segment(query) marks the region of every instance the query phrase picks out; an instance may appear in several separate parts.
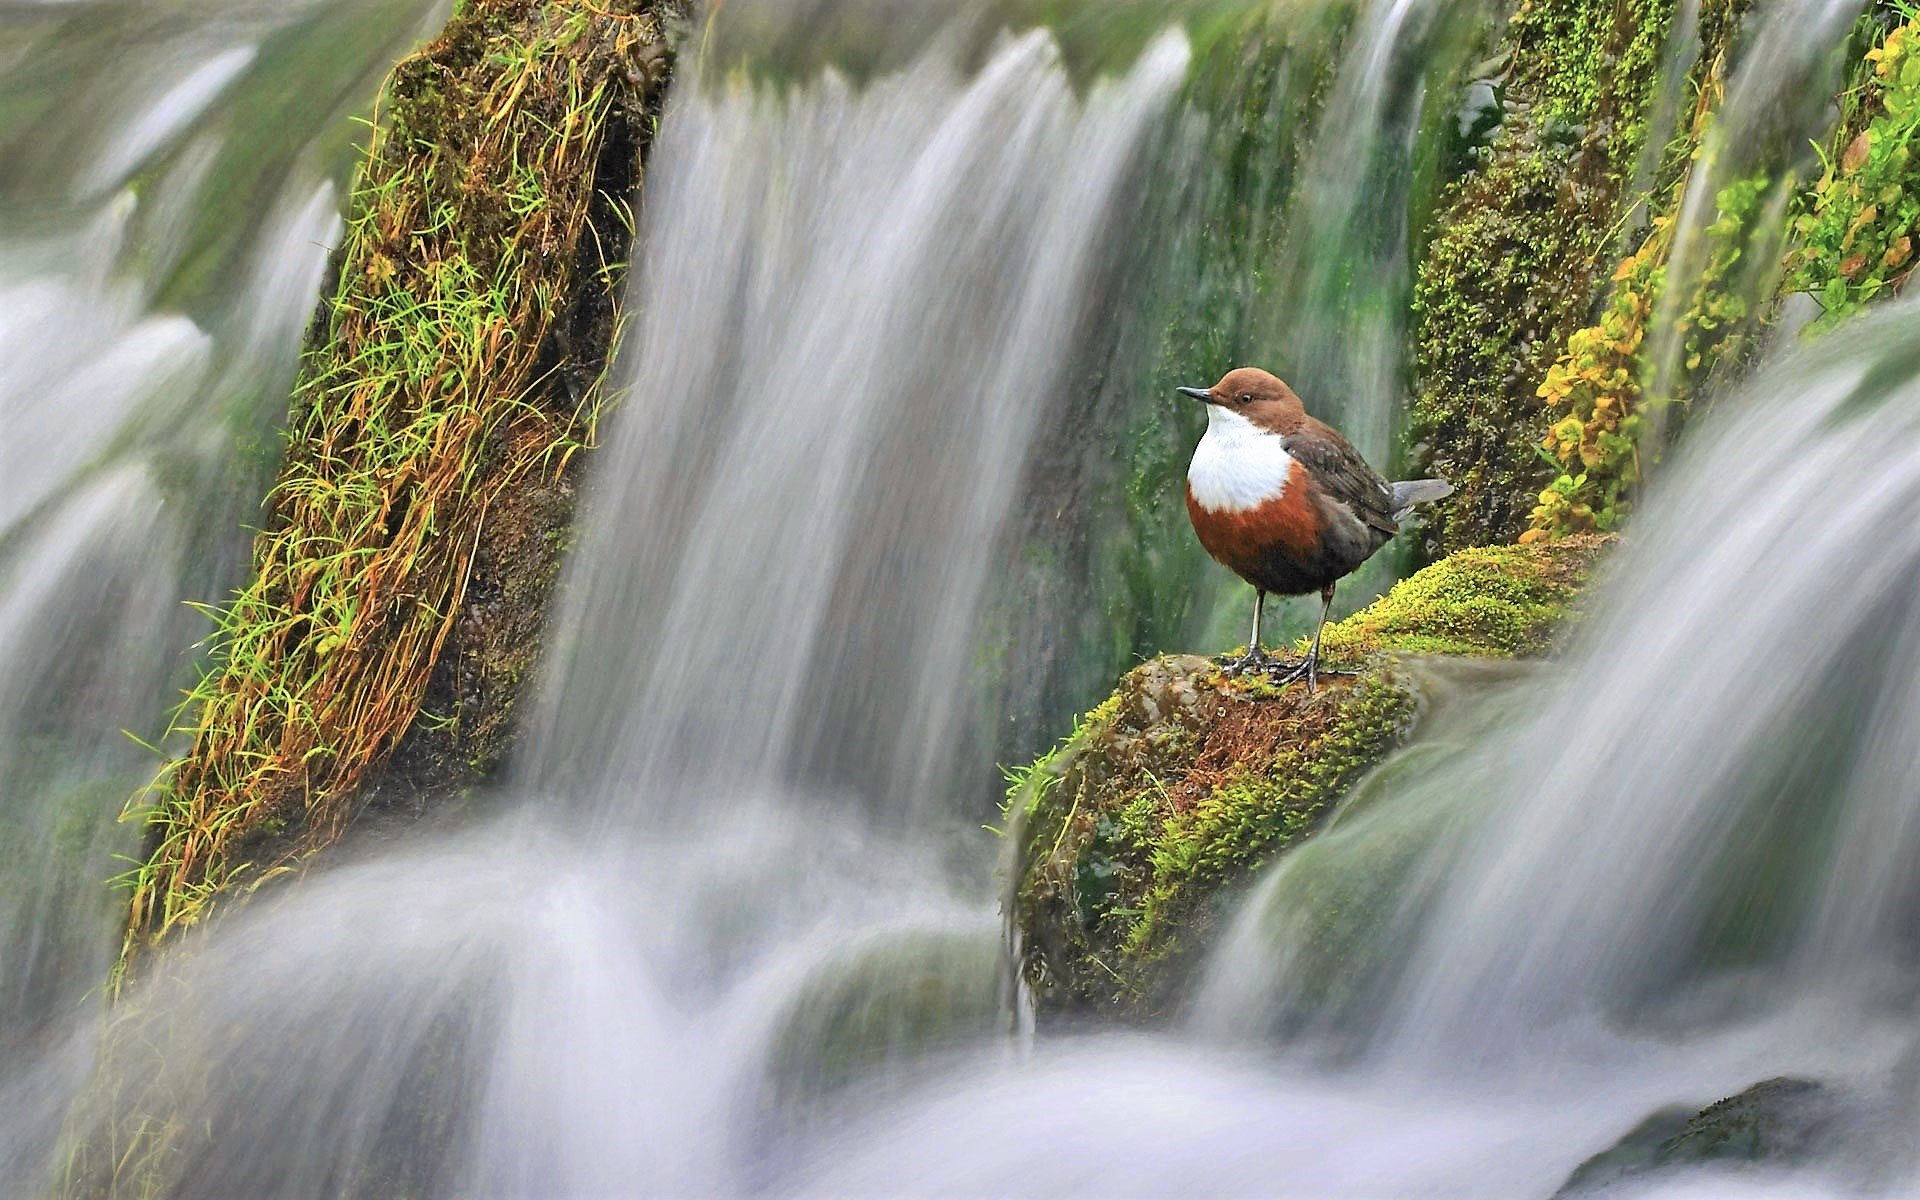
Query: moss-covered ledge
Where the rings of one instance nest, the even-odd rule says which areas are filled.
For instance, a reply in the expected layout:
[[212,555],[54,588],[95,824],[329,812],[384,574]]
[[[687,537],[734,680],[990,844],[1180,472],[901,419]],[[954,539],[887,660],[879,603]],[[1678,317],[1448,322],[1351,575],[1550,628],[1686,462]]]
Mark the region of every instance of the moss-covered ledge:
[[1134,669],[1058,748],[1013,776],[1008,798],[1009,908],[1020,971],[1046,1016],[1099,1012],[1146,1020],[1167,1013],[1181,998],[1189,958],[1204,944],[1235,890],[1254,871],[1312,832],[1334,801],[1406,736],[1421,709],[1417,683],[1396,659],[1405,654],[1516,658],[1544,653],[1571,612],[1604,537],[1586,536],[1543,545],[1476,548],[1458,552],[1397,585],[1385,598],[1326,631],[1329,661],[1357,673],[1325,682],[1318,693],[1223,677],[1213,660],[1190,655],[1161,657]]
[[503,754],[515,700],[537,654],[545,607],[571,514],[580,450],[591,444],[613,343],[641,175],[671,69],[671,25],[683,16],[682,0],[463,0],[439,37],[397,65],[383,89],[352,195],[332,286],[315,322],[292,403],[284,459],[265,503],[249,581],[214,616],[206,669],[170,731],[193,741],[127,813],[147,828],[143,861],[124,879],[131,893],[122,965],[267,879],[294,869],[342,835],[376,793],[415,811],[484,777]]

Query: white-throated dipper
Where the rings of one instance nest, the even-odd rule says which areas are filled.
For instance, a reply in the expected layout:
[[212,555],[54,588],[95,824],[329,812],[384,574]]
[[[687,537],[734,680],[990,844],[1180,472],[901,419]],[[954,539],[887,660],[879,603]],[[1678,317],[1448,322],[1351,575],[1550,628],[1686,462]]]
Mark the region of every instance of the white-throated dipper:
[[[1187,507],[1197,538],[1211,556],[1257,588],[1253,630],[1247,654],[1228,666],[1232,674],[1279,665],[1282,683],[1305,676],[1311,692],[1317,685],[1321,636],[1339,579],[1354,571],[1392,537],[1413,506],[1448,496],[1451,485],[1438,479],[1387,483],[1339,432],[1305,413],[1302,401],[1285,382],[1264,370],[1240,367],[1208,389],[1183,387],[1176,390],[1208,405],[1208,427],[1193,456],[1188,472]],[[1260,645],[1260,617],[1267,595],[1303,595],[1318,590],[1324,603],[1310,653],[1302,662],[1274,664]]]

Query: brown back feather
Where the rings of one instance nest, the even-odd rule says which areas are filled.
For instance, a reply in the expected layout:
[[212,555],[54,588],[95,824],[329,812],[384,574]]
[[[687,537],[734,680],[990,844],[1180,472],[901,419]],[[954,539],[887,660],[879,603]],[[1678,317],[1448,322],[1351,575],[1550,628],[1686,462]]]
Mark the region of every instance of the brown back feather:
[[1339,432],[1312,417],[1306,417],[1300,432],[1284,439],[1286,451],[1310,471],[1324,492],[1347,507],[1357,519],[1370,527],[1390,536],[1399,530],[1393,518],[1391,486],[1366,461]]

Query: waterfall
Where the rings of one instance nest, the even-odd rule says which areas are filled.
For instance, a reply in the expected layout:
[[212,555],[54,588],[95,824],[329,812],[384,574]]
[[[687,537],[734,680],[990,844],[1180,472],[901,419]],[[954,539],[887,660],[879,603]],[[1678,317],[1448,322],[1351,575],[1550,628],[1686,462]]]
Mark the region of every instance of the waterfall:
[[1345,53],[1314,135],[1316,168],[1300,176],[1277,271],[1285,282],[1271,324],[1271,341],[1285,349],[1284,371],[1303,396],[1339,397],[1337,414],[1328,415],[1373,462],[1389,462],[1406,396],[1404,373],[1405,315],[1410,296],[1409,217],[1421,149],[1416,140],[1423,123],[1435,121],[1426,92],[1431,79],[1452,82],[1460,65],[1451,40],[1485,16],[1473,4],[1415,0],[1378,0],[1358,14],[1350,36],[1362,43]]
[[1071,346],[1098,298],[1089,289],[1101,263],[1127,251],[1133,170],[1184,76],[1189,52],[1178,33],[1153,43],[1129,72],[1076,96],[1051,35],[1037,30],[1009,40],[969,79],[941,52],[859,90],[831,71],[802,92],[692,79],[667,123],[653,195],[625,401],[569,579],[547,709],[528,751],[527,780],[646,822],[710,799],[679,794],[685,782],[732,791],[796,782],[944,809],[954,727],[968,716],[973,627],[1037,433],[1072,412]]
[[[1543,1196],[1656,1108],[1707,1103],[1771,1075],[1812,1076],[1846,1090],[1851,1160],[1792,1174],[1709,1175],[1656,1183],[1661,1195],[1847,1194],[1912,1186],[1920,775],[1920,307],[1898,307],[1798,351],[1786,344],[1695,428],[1644,509],[1563,661],[1456,681],[1463,692],[1240,901],[1192,1008],[1171,1029],[1008,1034],[988,820],[994,753],[1053,735],[981,710],[1003,694],[1050,701],[1127,660],[1141,635],[1206,625],[1222,580],[1155,533],[1184,523],[1174,484],[1134,466],[1194,433],[1157,380],[1227,354],[1294,355],[1311,402],[1384,459],[1401,397],[1412,212],[1486,5],[1423,0],[1284,9],[1237,4],[1045,6],[1053,26],[916,2],[736,0],[687,46],[649,161],[617,404],[593,453],[542,668],[512,768],[467,823],[360,841],[221,918],[105,1013],[88,999],[112,955],[115,857],[134,848],[115,816],[155,759],[119,730],[154,736],[205,626],[184,606],[232,587],[337,219],[348,126],[386,65],[444,9],[421,0],[109,0],[6,10],[29,48],[0,83],[0,478],[0,1048],[0,1177],[192,1196],[1036,1195]],[[1719,151],[1689,190],[1675,256],[1712,216],[1712,190],[1817,123],[1735,80]],[[1852,11],[1837,0],[1781,0],[1741,69],[1817,82],[1830,63],[1793,38],[1802,17],[1833,35]],[[1126,28],[1089,51],[1086,21],[1126,8]],[[1168,346],[1228,309],[1234,331]]]
[[[115,821],[122,806],[159,764],[133,737],[157,738],[201,624],[183,602],[214,598],[233,582],[253,502],[263,486],[302,327],[312,310],[337,218],[337,154],[378,73],[431,15],[427,3],[169,3],[15,6],[6,13],[8,65],[0,95],[0,411],[0,757],[0,987],[0,1047],[21,1056],[97,989],[110,962],[118,896],[103,885],[134,849],[135,828]],[[9,1120],[0,1136],[0,1163],[28,1137]],[[41,1077],[56,1097],[40,1114],[58,1122],[58,1086]]]
[[[987,772],[954,761],[974,704],[977,619],[1003,560],[1039,436],[1076,407],[1075,349],[1108,316],[1096,283],[1135,250],[1148,152],[1187,136],[1176,111],[1191,52],[1177,26],[1146,42],[1124,71],[1075,82],[1050,32],[1006,34],[973,63],[962,45],[939,37],[900,70],[856,84],[832,68],[799,83],[690,65],[662,127],[651,167],[623,389],[563,587],[549,672],[497,821],[463,836],[413,841],[252,904],[123,1002],[102,1040],[102,1076],[77,1102],[68,1140],[116,1146],[151,1104],[190,1106],[197,1127],[133,1141],[113,1171],[177,1193],[302,1197],[361,1187],[442,1195],[708,1194],[749,1190],[779,1173],[848,1077],[997,1040],[1003,1027],[988,839],[965,815]],[[14,1163],[30,1162],[60,1097],[36,1069],[0,1082]],[[84,1059],[85,1025],[51,1060]]]
[[1778,365],[1723,405],[1637,527],[1566,669],[1512,680],[1359,790],[1329,830],[1273,868],[1218,949],[1186,1037],[1056,1039],[1019,1066],[975,1065],[931,1078],[909,1103],[888,1096],[811,1159],[806,1194],[871,1194],[909,1173],[939,1195],[1281,1194],[1322,1197],[1551,1195],[1575,1165],[1669,1102],[1701,1104],[1772,1076],[1808,1077],[1847,1089],[1839,1154],[1787,1179],[1734,1172],[1678,1177],[1607,1195],[1716,1196],[1903,1194],[1913,1179],[1915,903],[1920,887],[1915,748],[1920,742],[1920,534],[1910,517],[1920,498],[1920,310],[1908,303]]
[[[1731,294],[1756,311],[1768,304],[1779,285],[1774,273],[1783,248],[1792,170],[1804,175],[1816,174],[1811,157],[1832,116],[1827,98],[1839,84],[1834,56],[1827,50],[1859,15],[1860,5],[1850,0],[1789,0],[1759,14],[1758,27],[1745,40],[1720,117],[1706,137],[1677,211],[1666,285],[1669,296],[1681,296],[1697,286],[1709,269],[1713,223],[1721,217],[1719,201],[1723,191],[1750,177],[1767,180],[1762,216],[1754,222],[1749,243],[1740,248],[1741,265],[1727,284]],[[1652,396],[1670,395],[1683,371],[1685,333],[1676,318],[1676,304],[1657,312],[1649,354]],[[1651,419],[1665,425],[1668,414],[1655,409]]]
[[[1612,1027],[1695,1028],[1813,1000],[1898,1013],[1915,950],[1910,912],[1916,894],[1914,752],[1920,670],[1912,604],[1920,586],[1920,541],[1906,515],[1920,499],[1913,361],[1917,314],[1909,309],[1835,336],[1739,396],[1668,485],[1620,563],[1611,604],[1584,639],[1586,658],[1553,685],[1536,718],[1492,744],[1498,767],[1468,766],[1495,779],[1446,868],[1429,872],[1419,944],[1384,1003],[1399,1020],[1371,1019],[1404,1054],[1419,1042],[1438,1055],[1524,1053],[1523,1031],[1592,1022]],[[1464,795],[1459,779],[1440,771],[1418,790]]]

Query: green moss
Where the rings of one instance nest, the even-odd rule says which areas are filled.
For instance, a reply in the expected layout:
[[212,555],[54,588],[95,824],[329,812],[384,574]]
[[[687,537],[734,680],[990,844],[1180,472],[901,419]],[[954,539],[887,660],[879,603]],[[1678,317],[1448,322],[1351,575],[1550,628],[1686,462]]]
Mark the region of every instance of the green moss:
[[1285,745],[1267,762],[1241,765],[1192,806],[1164,818],[1149,855],[1150,883],[1120,949],[1123,957],[1146,965],[1178,952],[1180,931],[1193,924],[1197,909],[1211,891],[1242,876],[1307,834],[1329,805],[1397,742],[1413,716],[1414,698],[1402,681],[1387,673],[1375,673],[1338,695],[1338,711],[1324,728]]
[[[1668,419],[1685,411],[1670,411],[1697,398],[1709,401],[1718,387],[1744,370],[1758,344],[1758,332],[1772,310],[1778,248],[1763,219],[1785,184],[1777,173],[1764,169],[1716,190],[1714,220],[1703,228],[1691,272],[1673,289],[1666,283],[1674,240],[1673,212],[1683,203],[1691,175],[1683,174],[1666,193],[1665,206],[1644,243],[1615,270],[1609,300],[1597,323],[1575,332],[1537,391],[1552,422],[1543,445],[1562,470],[1540,494],[1523,541],[1618,528],[1627,515],[1632,486],[1639,481],[1643,462],[1655,460],[1676,422]],[[1644,342],[1649,326],[1670,324],[1674,340],[1658,339],[1651,355]]]
[[[1685,85],[1688,99],[1643,198],[1645,223],[1632,235],[1637,248],[1612,271],[1605,302],[1591,323],[1571,334],[1540,386],[1550,482],[1538,493],[1525,541],[1618,528],[1628,513],[1634,486],[1682,425],[1692,400],[1708,401],[1745,370],[1758,343],[1757,333],[1772,316],[1780,269],[1778,231],[1770,217],[1793,186],[1792,150],[1772,147],[1756,155],[1747,147],[1734,148],[1712,136],[1724,95],[1728,64],[1749,0],[1715,0],[1700,7],[1698,31],[1699,52]],[[1698,230],[1677,231],[1690,194],[1710,181],[1715,190],[1713,219]],[[1669,262],[1680,242],[1694,243],[1678,263]]]
[[1512,17],[1503,49],[1505,68],[1496,89],[1509,110],[1498,133],[1442,198],[1414,287],[1416,392],[1410,431],[1421,465],[1454,481],[1455,495],[1434,511],[1429,550],[1508,541],[1522,529],[1545,474],[1536,449],[1546,429],[1534,392],[1548,364],[1591,309],[1605,256],[1633,199],[1628,186],[1639,167],[1657,87],[1659,59],[1673,15],[1672,0],[1526,0]]
[[1537,546],[1493,546],[1460,551],[1398,584],[1380,601],[1327,630],[1323,647],[1331,658],[1355,658],[1384,650],[1476,657],[1516,657],[1546,652],[1555,631],[1565,622],[1584,584],[1595,554],[1612,539],[1590,535]]
[[1012,799],[1020,884],[1015,899],[1024,976],[1048,1012],[1118,1010],[1137,1017],[1161,1014],[1177,999],[1183,981],[1180,967],[1214,925],[1225,890],[1310,832],[1332,802],[1403,736],[1414,710],[1413,693],[1396,672],[1382,670],[1352,684],[1336,680],[1311,697],[1300,687],[1277,696],[1223,678],[1210,660],[1187,657],[1156,660],[1134,671],[1067,743],[1022,775]]
[[387,85],[352,199],[333,290],[314,329],[248,584],[227,604],[215,606],[210,668],[181,707],[175,727],[194,743],[128,811],[147,824],[146,860],[129,875],[128,955],[206,917],[217,896],[271,877],[341,835],[363,783],[402,746],[439,736],[441,765],[491,760],[536,638],[556,543],[544,534],[569,513],[573,456],[592,440],[631,217],[620,198],[631,192],[666,77],[663,18],[672,0],[472,0],[433,44],[397,65]]
[[1531,655],[1547,650],[1553,629],[1567,617],[1595,553],[1610,539],[1587,537],[1536,547],[1503,547],[1463,551],[1405,581],[1379,602],[1326,631],[1329,657],[1360,668],[1357,677],[1326,681],[1315,696],[1301,686],[1225,679],[1210,660],[1189,656],[1158,658],[1136,669],[1053,751],[1011,777],[1007,811],[1016,882],[1011,900],[1024,977],[1047,1012],[1116,1011],[1138,1018],[1162,1014],[1178,1000],[1190,958],[1203,944],[1236,886],[1315,829],[1332,804],[1404,738],[1418,710],[1418,697],[1410,678],[1389,661],[1393,653],[1440,653],[1481,657]]

